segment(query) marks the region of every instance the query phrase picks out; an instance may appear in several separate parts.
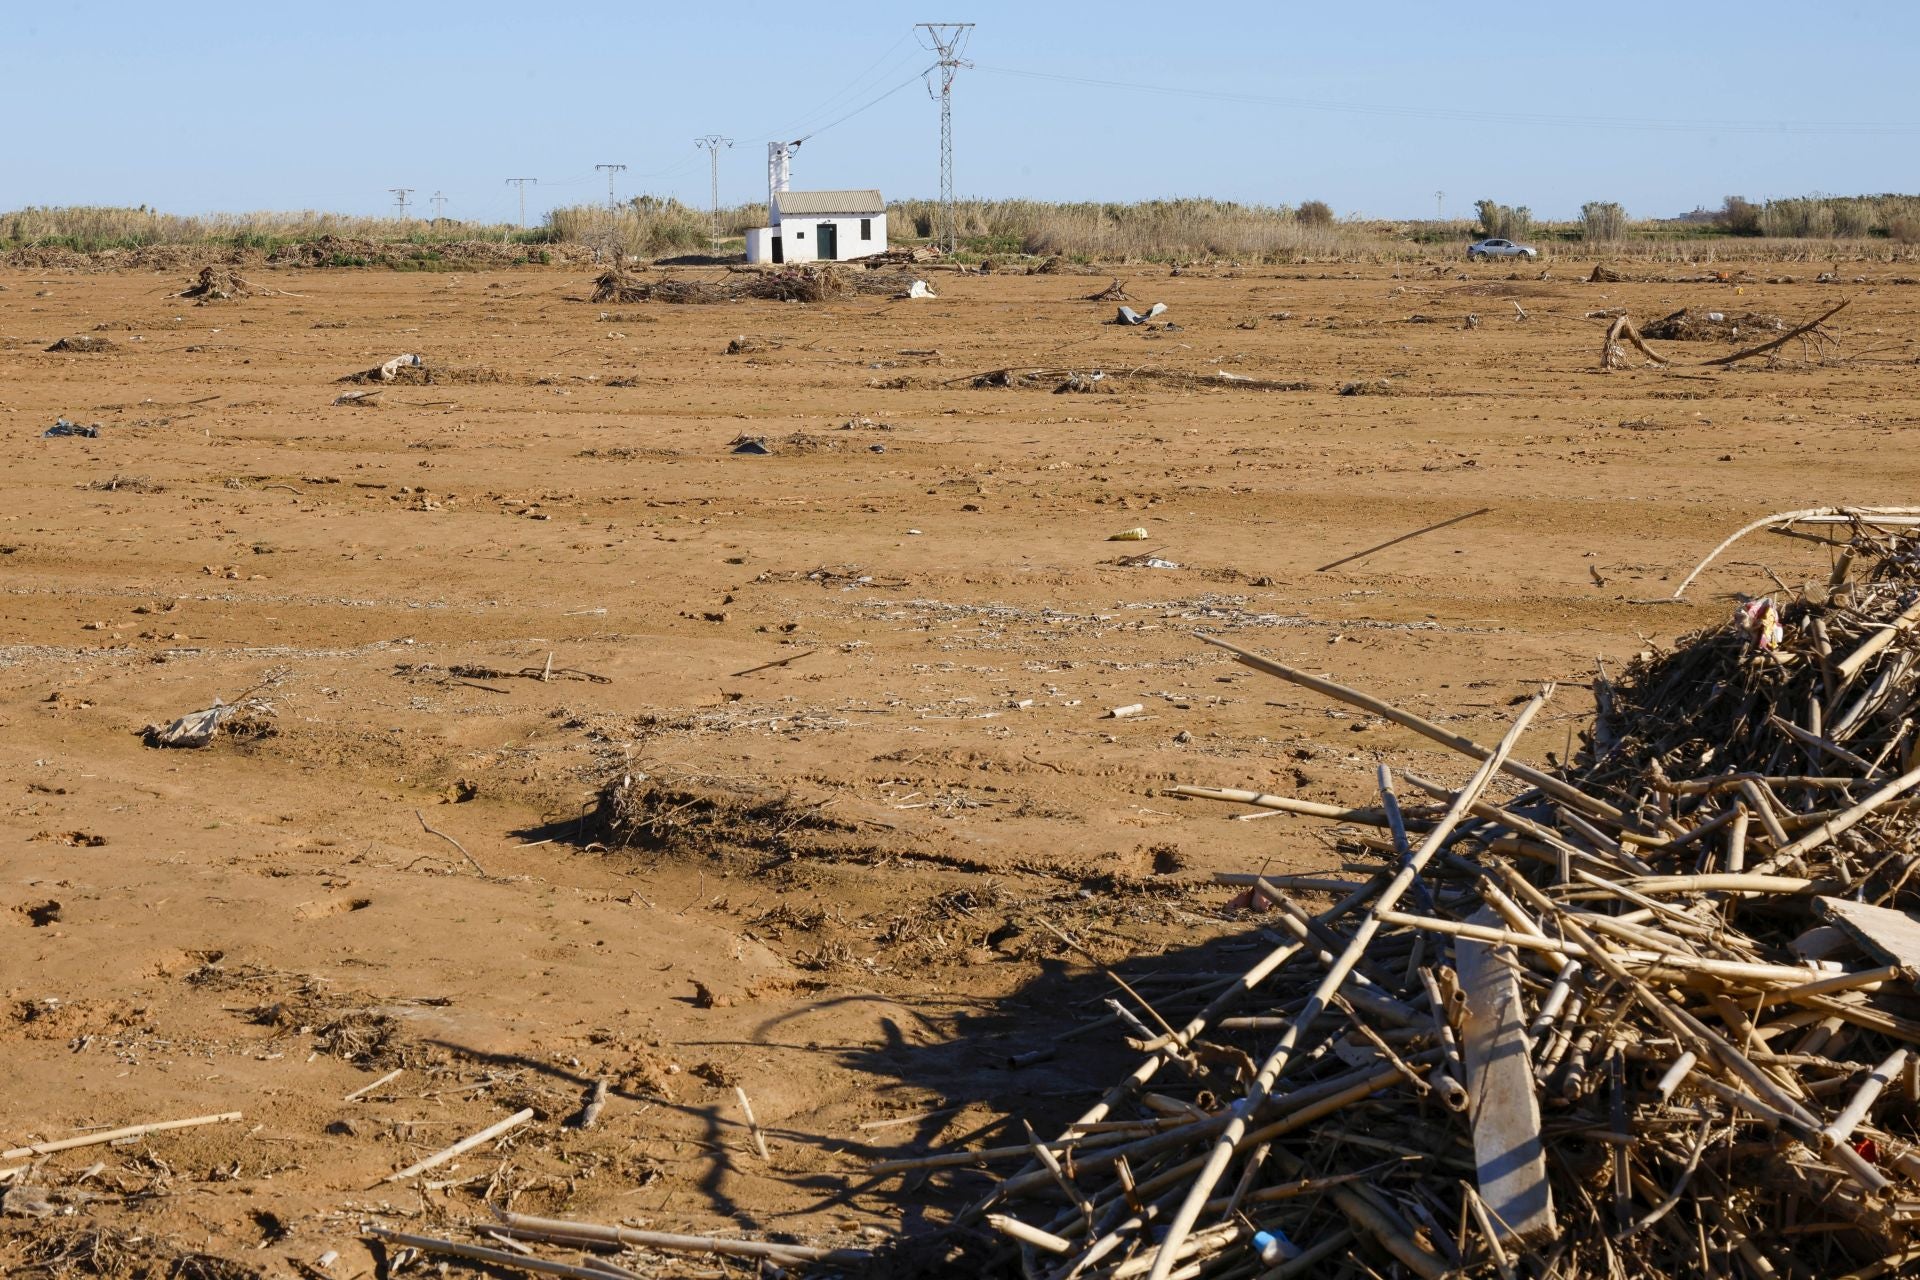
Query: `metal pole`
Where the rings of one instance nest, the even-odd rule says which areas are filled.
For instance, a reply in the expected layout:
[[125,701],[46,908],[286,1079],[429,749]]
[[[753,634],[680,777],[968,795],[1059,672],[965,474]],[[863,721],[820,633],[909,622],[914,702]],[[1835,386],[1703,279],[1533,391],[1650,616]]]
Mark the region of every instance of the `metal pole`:
[[698,137],[694,140],[696,146],[709,152],[711,173],[710,212],[710,247],[718,248],[719,185],[718,180],[718,152],[721,147],[731,148],[734,140],[715,133]]
[[523,231],[525,228],[525,188],[528,183],[537,184],[538,179],[533,177],[514,177],[505,180],[507,184],[512,185],[517,184],[519,191],[519,218],[518,225]]

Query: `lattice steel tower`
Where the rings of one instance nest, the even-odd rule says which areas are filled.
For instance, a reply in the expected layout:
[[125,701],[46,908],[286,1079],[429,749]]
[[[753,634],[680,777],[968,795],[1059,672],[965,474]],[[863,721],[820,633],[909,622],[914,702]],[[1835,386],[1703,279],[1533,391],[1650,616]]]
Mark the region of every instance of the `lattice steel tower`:
[[956,70],[972,66],[961,57],[975,23],[921,23],[915,25],[927,33],[933,48],[939,55],[939,94],[941,105],[941,149],[940,194],[943,225],[940,232],[951,254],[957,247],[957,228],[954,198],[951,93]]

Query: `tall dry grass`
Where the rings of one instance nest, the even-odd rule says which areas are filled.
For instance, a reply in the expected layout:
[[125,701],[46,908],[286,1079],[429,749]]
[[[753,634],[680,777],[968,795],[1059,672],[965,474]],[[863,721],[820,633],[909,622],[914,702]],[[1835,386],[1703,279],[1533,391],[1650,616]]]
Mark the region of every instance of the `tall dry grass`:
[[[1211,258],[1250,262],[1346,261],[1437,264],[1456,258],[1467,243],[1486,232],[1471,221],[1340,221],[1315,200],[1294,208],[1192,198],[1128,203],[966,200],[955,210],[964,249],[973,256],[1029,254],[1112,261],[1172,261]],[[437,244],[465,240],[507,240],[526,245],[573,243],[646,257],[701,252],[710,246],[709,214],[675,200],[638,197],[614,210],[587,204],[553,210],[536,227],[355,217],[313,211],[178,215],[142,208],[28,208],[0,214],[0,248],[63,248],[83,252],[161,245],[215,245],[266,250],[328,236],[385,243]],[[1757,204],[1729,199],[1740,221],[1628,222],[1616,205],[1594,201],[1582,222],[1533,224],[1526,233],[1545,259],[1621,258],[1671,262],[1748,260],[1776,262],[1912,260],[1920,256],[1920,197],[1879,196],[1850,198],[1808,197]],[[891,237],[897,242],[931,237],[940,219],[932,200],[898,200],[889,205]],[[717,222],[724,249],[739,252],[738,237],[767,220],[764,203],[722,209]]]
[[27,208],[0,214],[0,247],[68,248],[81,253],[159,245],[217,244],[266,249],[328,236],[375,241],[431,243],[481,239],[538,240],[538,232],[524,233],[503,224],[355,217],[316,211],[229,213],[201,215],[168,214],[146,208],[69,206]]
[[[1130,203],[1053,203],[1028,200],[971,200],[956,202],[956,233],[978,251],[1146,260],[1200,257],[1223,257],[1271,261],[1401,253],[1400,239],[1380,224],[1340,223],[1302,217],[1292,208],[1189,198]],[[889,229],[894,236],[930,237],[941,223],[936,200],[901,200],[889,204]]]

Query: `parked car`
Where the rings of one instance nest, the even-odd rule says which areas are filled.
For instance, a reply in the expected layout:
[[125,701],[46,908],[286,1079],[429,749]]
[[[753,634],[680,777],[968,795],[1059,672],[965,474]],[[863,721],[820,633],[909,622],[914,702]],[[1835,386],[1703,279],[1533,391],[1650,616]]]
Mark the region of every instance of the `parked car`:
[[1495,258],[1510,258],[1523,257],[1530,260],[1537,258],[1537,252],[1534,248],[1518,244],[1504,238],[1490,238],[1469,246],[1467,250],[1468,261],[1474,261]]

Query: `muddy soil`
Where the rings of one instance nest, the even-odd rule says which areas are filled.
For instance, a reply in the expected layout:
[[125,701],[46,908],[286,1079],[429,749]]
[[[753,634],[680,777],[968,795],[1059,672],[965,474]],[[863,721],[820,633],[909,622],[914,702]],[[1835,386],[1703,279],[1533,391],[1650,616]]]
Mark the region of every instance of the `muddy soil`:
[[[361,1224],[427,1231],[484,1217],[486,1203],[667,1229],[852,1243],[934,1226],[989,1184],[972,1168],[876,1180],[863,1169],[882,1157],[1019,1140],[1019,1115],[1063,1121],[1128,1062],[1090,954],[1150,992],[1239,966],[1258,938],[1209,879],[1215,870],[1339,871],[1360,856],[1320,824],[1168,798],[1189,781],[1359,803],[1383,760],[1458,782],[1471,765],[1396,727],[1247,670],[1195,637],[1211,633],[1376,693],[1484,742],[1542,680],[1561,686],[1522,748],[1536,764],[1563,756],[1593,710],[1584,682],[1648,645],[1728,617],[1733,593],[1825,573],[1820,548],[1755,538],[1676,605],[1656,603],[1723,534],[1766,509],[1915,500],[1920,292],[1890,267],[1755,266],[1726,284],[1677,266],[1663,279],[1588,285],[1578,264],[1540,272],[1447,263],[1416,271],[1349,267],[1127,272],[1135,305],[1170,304],[1153,326],[1117,327],[1093,277],[934,274],[937,300],[596,306],[585,269],[458,274],[248,269],[259,296],[200,307],[176,296],[188,273],[0,272],[0,728],[0,1148],[215,1112],[243,1119],[0,1163],[23,1195],[0,1224],[6,1273],[372,1276],[381,1262]],[[1699,366],[1728,342],[1673,344],[1673,368],[1599,369],[1607,308],[1653,318],[1686,307],[1804,317],[1853,296],[1834,329],[1856,361]],[[220,700],[246,704],[203,749],[154,748],[141,734]],[[526,1107],[534,1116],[507,1136],[401,1183],[386,1175]],[[417,352],[426,374],[354,387],[341,378]],[[1484,514],[1322,570],[1386,539],[1483,508]],[[575,1123],[596,1080],[611,1087],[597,1126]],[[759,1157],[735,1090],[751,1099],[769,1154]],[[99,434],[42,438],[60,416]]]

